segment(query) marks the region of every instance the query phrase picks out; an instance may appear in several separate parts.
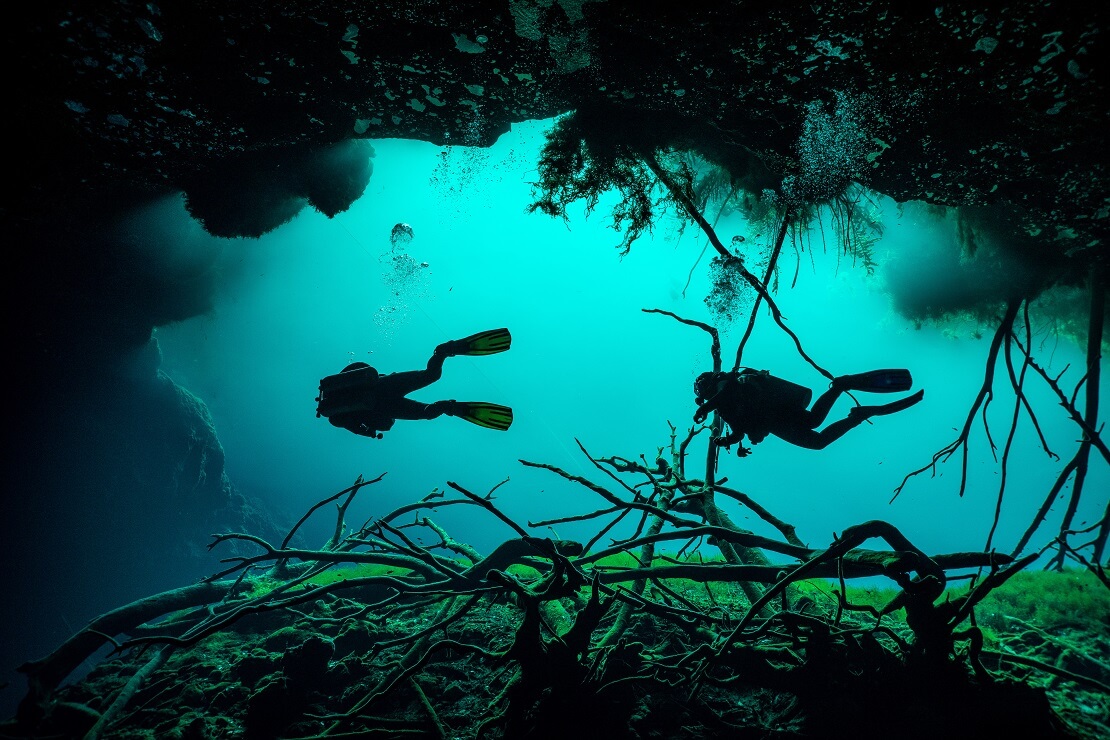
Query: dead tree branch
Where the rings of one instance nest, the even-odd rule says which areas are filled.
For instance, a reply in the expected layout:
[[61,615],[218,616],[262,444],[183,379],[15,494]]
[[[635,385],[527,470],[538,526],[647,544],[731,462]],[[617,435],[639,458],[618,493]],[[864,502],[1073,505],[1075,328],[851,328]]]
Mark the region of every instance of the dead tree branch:
[[[1019,301],[1010,301],[999,325],[995,332],[986,360],[984,381],[969,411],[963,427],[957,439],[933,455],[930,463],[906,475],[895,489],[891,501],[895,500],[912,477],[929,470],[935,475],[938,462],[944,463],[958,450],[962,450],[961,473],[959,496],[964,496],[967,480],[968,450],[970,430],[977,412],[982,408],[984,413],[984,425],[986,425],[985,416],[986,407],[993,396],[992,389],[997,358],[1004,339],[1010,336],[1020,303]],[[994,442],[990,441],[991,451],[995,449]]]

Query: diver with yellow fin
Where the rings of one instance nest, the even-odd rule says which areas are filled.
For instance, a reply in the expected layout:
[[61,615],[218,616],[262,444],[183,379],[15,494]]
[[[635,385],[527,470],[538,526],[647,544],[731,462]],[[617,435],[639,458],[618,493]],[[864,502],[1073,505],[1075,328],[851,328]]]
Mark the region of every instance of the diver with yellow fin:
[[510,349],[511,336],[507,327],[478,333],[462,339],[445,342],[436,347],[424,370],[380,374],[371,366],[362,362],[352,363],[336,374],[320,380],[317,417],[324,416],[333,425],[363,436],[381,439],[384,431],[390,430],[396,420],[413,420],[432,419],[447,414],[483,427],[503,431],[511,426],[513,419],[512,408],[485,402],[463,402],[452,400],[424,403],[409,399],[404,396],[440,379],[444,360],[453,356],[479,356],[499,353]]
[[[821,449],[873,416],[895,413],[911,407],[923,398],[923,390],[897,401],[883,405],[853,407],[846,418],[835,422],[820,431],[816,430],[824,421],[837,398],[845,391],[888,393],[908,391],[912,385],[912,377],[907,369],[885,369],[838,377],[832,380],[829,389],[808,409],[812,394],[810,389],[772,375],[768,371],[746,368],[738,372],[706,372],[697,377],[694,387],[698,408],[694,415],[694,422],[703,423],[711,411],[717,411],[732,431],[728,435],[714,440],[714,445],[726,447],[741,442],[745,435],[756,445],[770,433],[791,444],[808,449]],[[740,445],[737,455],[746,456],[752,451]]]

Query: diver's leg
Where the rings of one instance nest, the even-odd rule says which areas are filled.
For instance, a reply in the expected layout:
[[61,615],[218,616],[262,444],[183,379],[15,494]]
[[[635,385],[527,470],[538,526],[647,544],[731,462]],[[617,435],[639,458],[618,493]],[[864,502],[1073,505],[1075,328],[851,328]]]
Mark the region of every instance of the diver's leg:
[[849,415],[849,417],[831,424],[819,432],[812,429],[803,428],[798,426],[785,427],[773,430],[772,434],[798,447],[817,450],[823,449],[834,441],[838,439],[851,429],[863,423],[864,418]]
[[414,391],[427,386],[440,379],[444,362],[447,357],[452,357],[467,352],[476,336],[459,340],[453,340],[439,344],[433,352],[424,370],[396,373],[385,376],[379,379],[379,388],[385,393],[404,396]]
[[843,391],[835,382],[829,389],[821,395],[808,411],[805,422],[810,429],[814,429],[822,424],[826,418],[833,405]]
[[858,406],[851,409],[847,418],[835,422],[819,432],[796,425],[788,425],[772,430],[773,434],[794,445],[810,449],[822,449],[868,419],[874,416],[895,413],[913,406],[923,398],[924,390],[919,391],[899,401],[877,406]]
[[833,379],[828,390],[820,396],[810,409],[808,422],[811,429],[815,429],[823,423],[836,400],[842,392],[849,390],[860,390],[858,381],[862,378],[870,377],[871,373],[862,373],[864,374],[839,376]]
[[390,407],[388,412],[393,418],[403,420],[418,420],[433,419],[451,411],[453,407],[454,401],[439,401],[432,403],[426,403],[415,401],[411,399],[402,399]]
[[920,390],[915,393],[902,399],[887,404],[870,406],[858,406],[850,410],[849,417],[858,417],[861,419],[867,419],[873,416],[892,414],[907,409],[923,399],[924,390]]
[[427,366],[424,370],[398,372],[379,377],[374,393],[388,397],[392,396],[402,397],[414,391],[428,386],[441,378],[443,363],[448,354],[441,352],[439,347],[429,360]]

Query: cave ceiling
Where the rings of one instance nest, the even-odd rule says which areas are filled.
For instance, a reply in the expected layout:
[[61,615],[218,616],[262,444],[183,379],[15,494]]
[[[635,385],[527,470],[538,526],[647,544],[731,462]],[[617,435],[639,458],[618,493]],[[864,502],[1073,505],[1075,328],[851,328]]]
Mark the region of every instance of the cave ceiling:
[[514,123],[579,110],[594,111],[616,132],[659,128],[661,141],[704,150],[726,164],[736,152],[753,153],[774,173],[795,167],[807,106],[858,106],[874,148],[862,183],[899,201],[919,200],[949,206],[1012,203],[1050,228],[1069,230],[1100,250],[1108,217],[1104,11],[1085,3],[1022,2],[994,4],[847,2],[782,3],[718,2],[672,4],[594,0],[503,0],[496,2],[163,2],[47,3],[12,32],[9,99],[17,149],[8,166],[21,185],[7,215],[27,224],[108,194],[123,201],[140,193],[173,192],[225,163],[261,152],[325,145],[353,138],[413,138],[441,144],[490,145]]

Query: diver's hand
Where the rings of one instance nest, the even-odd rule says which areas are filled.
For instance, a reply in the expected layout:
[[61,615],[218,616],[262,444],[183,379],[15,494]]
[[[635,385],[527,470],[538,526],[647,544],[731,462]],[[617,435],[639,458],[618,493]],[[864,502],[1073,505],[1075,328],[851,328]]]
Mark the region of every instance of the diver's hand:
[[696,411],[693,417],[694,422],[699,424],[704,422],[707,417],[709,412],[703,406]]
[[[731,452],[731,447],[735,442],[724,437],[718,437],[713,439],[712,444],[718,447],[723,447],[727,451]],[[737,455],[739,457],[746,457],[750,455],[752,451],[750,448],[745,447],[741,444],[738,444]]]

